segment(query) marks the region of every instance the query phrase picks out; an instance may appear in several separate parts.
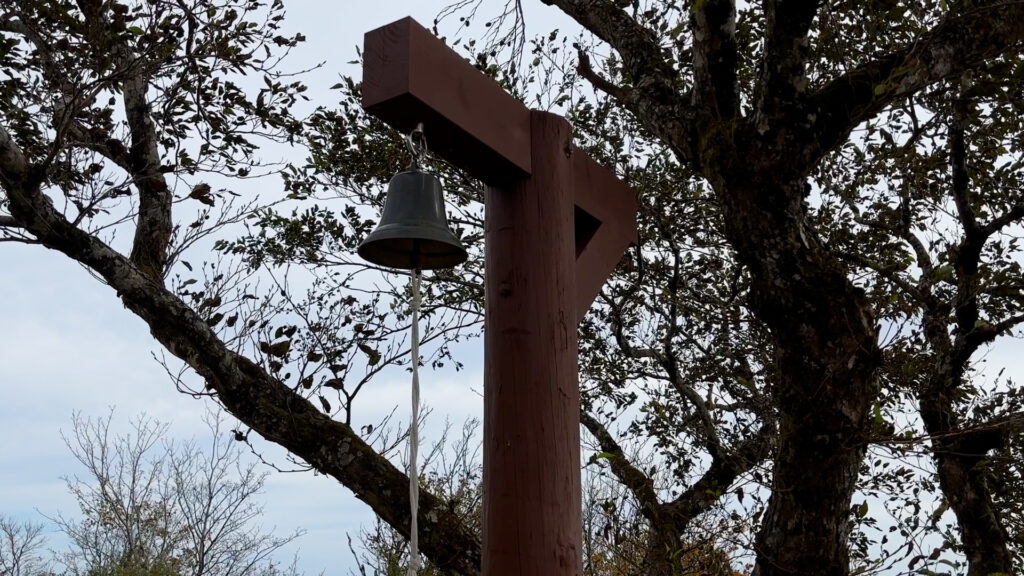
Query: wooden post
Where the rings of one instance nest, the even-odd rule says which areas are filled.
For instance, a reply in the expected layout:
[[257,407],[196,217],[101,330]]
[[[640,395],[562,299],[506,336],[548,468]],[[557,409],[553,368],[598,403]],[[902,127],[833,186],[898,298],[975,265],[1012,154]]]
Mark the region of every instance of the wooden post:
[[485,363],[483,576],[579,576],[582,572],[579,412],[576,327],[630,242],[636,242],[636,201],[632,190],[572,145],[570,125],[560,116],[529,110],[409,17],[365,34],[362,103],[367,111],[403,133],[422,123],[433,152],[489,185],[485,194]]
[[532,175],[505,186],[487,188],[485,196],[485,303],[484,440],[484,510],[483,573],[487,576],[577,576],[582,573],[579,410],[575,297],[573,170],[570,126],[562,117],[542,112],[531,112]]

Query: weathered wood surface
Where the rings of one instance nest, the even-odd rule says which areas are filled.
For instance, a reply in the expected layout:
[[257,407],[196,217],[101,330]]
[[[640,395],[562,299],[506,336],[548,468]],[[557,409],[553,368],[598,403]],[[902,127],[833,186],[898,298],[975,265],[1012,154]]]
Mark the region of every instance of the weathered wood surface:
[[409,132],[423,122],[430,148],[441,157],[488,184],[497,184],[530,175],[530,114],[527,108],[411,18],[404,18],[365,34],[362,90],[363,108],[405,134]]
[[490,576],[579,576],[582,572],[582,541],[577,326],[630,242],[636,242],[636,201],[633,191],[573,145],[571,129],[563,117],[528,109],[414,21],[406,18],[368,33],[364,44],[363,108],[401,132],[408,132],[422,122],[432,151],[488,185],[485,196],[485,357],[483,574]]
[[[409,132],[422,122],[432,151],[488,185],[502,186],[531,174],[530,110],[411,18],[405,18],[369,32],[365,35],[362,95],[365,110],[402,132]],[[571,146],[573,163],[573,200],[578,208],[595,218],[600,223],[577,258],[576,322],[581,320],[629,244],[636,241],[636,202],[634,192],[609,170],[599,165],[577,148]]]
[[488,576],[539,575],[576,576],[581,574],[581,511],[579,407],[575,310],[573,219],[573,163],[568,154],[572,130],[562,117],[535,111],[532,115],[532,176],[507,187],[486,189],[485,290],[484,534],[483,573]]

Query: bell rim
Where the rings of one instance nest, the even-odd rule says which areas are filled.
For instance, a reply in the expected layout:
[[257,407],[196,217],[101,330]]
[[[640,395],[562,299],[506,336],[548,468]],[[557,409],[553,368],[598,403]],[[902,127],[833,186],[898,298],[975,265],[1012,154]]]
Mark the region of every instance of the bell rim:
[[[468,258],[468,252],[458,239],[453,237],[453,242],[428,237],[416,238],[405,236],[397,236],[392,238],[376,236],[365,240],[357,248],[358,255],[366,261],[379,266],[407,270],[433,270],[454,267],[465,262]],[[406,246],[399,248],[389,248],[390,244],[421,242],[418,252],[410,249]]]

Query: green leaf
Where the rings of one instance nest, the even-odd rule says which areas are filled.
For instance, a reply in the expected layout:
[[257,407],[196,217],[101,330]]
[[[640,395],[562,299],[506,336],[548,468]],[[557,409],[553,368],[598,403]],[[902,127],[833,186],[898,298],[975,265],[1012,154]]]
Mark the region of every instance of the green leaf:
[[952,284],[954,281],[954,270],[952,265],[943,265],[934,270],[934,278],[939,281]]

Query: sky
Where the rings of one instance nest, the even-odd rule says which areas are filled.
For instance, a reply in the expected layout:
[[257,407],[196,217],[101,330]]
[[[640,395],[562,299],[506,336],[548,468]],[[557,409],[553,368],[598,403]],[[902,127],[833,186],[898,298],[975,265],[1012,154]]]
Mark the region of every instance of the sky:
[[[34,246],[0,243],[0,514],[42,522],[60,512],[73,513],[76,506],[61,477],[82,472],[60,437],[70,429],[73,412],[99,418],[116,406],[114,428],[127,430],[129,419],[142,413],[169,424],[169,436],[179,439],[202,438],[208,433],[202,417],[212,402],[180,395],[154,356],[162,353],[142,321],[123,308],[112,291],[62,255]],[[371,511],[334,480],[310,473],[294,474],[271,473],[262,497],[265,507],[264,524],[283,535],[302,528],[306,533],[280,555],[286,559],[298,553],[300,569],[307,574],[345,575],[353,565],[345,537],[374,522]],[[289,0],[286,26],[290,32],[302,32],[308,40],[295,50],[287,65],[303,69],[324,62],[324,66],[305,77],[314,104],[333,104],[337,99],[329,90],[341,73],[359,75],[356,67],[345,63],[355,59],[364,32],[409,15],[428,26],[448,0],[372,0],[363,2],[308,0]],[[476,339],[458,346],[457,355],[467,368],[461,372],[426,372],[421,375],[423,401],[434,410],[427,432],[428,439],[446,418],[456,424],[481,414],[482,342]],[[396,408],[403,419],[408,410],[409,383],[403,371],[385,373],[360,395],[359,415],[373,423]],[[564,16],[535,0],[525,0],[528,34],[543,33],[555,28],[570,29]],[[989,366],[1012,366],[1019,355],[1019,341],[1007,341],[987,352]],[[266,442],[259,444],[274,460],[282,462],[281,451]],[[497,10],[505,0],[485,0],[485,5]],[[60,547],[59,535],[51,534],[51,544]],[[273,180],[260,185],[273,187]]]
[[[47,523],[46,517],[77,512],[62,478],[83,472],[61,439],[70,429],[73,412],[88,417],[102,417],[115,406],[113,429],[127,431],[130,419],[142,413],[168,424],[171,439],[203,438],[209,433],[202,419],[210,400],[197,400],[179,393],[154,356],[162,353],[143,323],[120,304],[113,291],[64,256],[39,247],[0,243],[0,514]],[[344,536],[374,521],[370,509],[334,480],[317,474],[270,474],[264,494],[264,525],[284,535],[298,528],[307,532],[281,555],[299,554],[299,568],[307,574],[348,574],[353,564]],[[337,98],[328,90],[342,72],[358,76],[358,68],[345,63],[354,60],[364,32],[409,15],[428,26],[447,0],[376,0],[365,2],[286,1],[288,31],[304,33],[308,40],[293,52],[286,64],[298,70],[324,61],[324,66],[304,78],[315,104],[334,104]],[[456,425],[481,413],[482,343],[477,339],[459,347],[460,360],[466,365],[465,371],[421,374],[423,402],[435,409],[427,431],[428,438],[446,418]],[[380,376],[360,398],[359,412],[369,421],[378,420],[397,406],[400,417],[408,413],[409,384],[403,372]],[[553,11],[537,2],[527,2],[530,29],[549,30]],[[259,447],[281,462],[281,451],[264,442]],[[63,541],[49,524],[51,547],[60,548]]]

